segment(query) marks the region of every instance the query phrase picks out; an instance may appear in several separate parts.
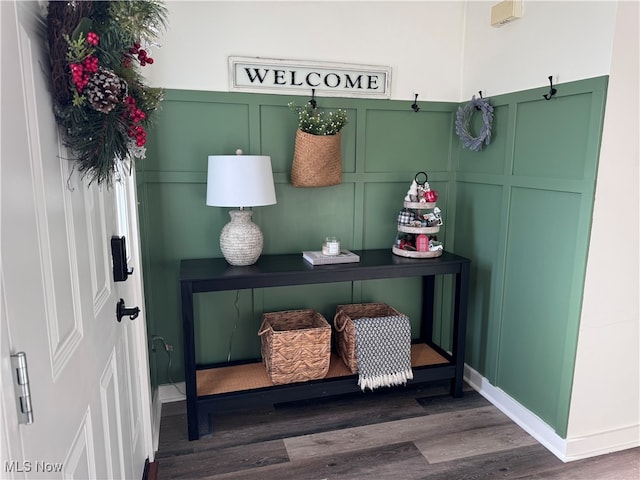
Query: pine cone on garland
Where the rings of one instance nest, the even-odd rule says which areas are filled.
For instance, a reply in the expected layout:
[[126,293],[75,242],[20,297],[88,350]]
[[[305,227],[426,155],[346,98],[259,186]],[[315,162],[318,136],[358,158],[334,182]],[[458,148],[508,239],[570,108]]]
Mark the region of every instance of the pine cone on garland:
[[112,71],[101,66],[96,73],[92,75],[84,90],[90,105],[96,110],[105,114],[110,112],[119,104],[123,102],[127,95],[127,83]]

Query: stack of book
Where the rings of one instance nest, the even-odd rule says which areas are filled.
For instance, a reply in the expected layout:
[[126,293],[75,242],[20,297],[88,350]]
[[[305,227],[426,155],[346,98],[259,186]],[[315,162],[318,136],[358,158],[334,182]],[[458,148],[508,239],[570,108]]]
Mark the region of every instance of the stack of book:
[[304,260],[313,265],[319,265],[336,264],[360,262],[360,256],[348,250],[341,250],[338,255],[326,255],[319,251],[304,251],[302,252]]

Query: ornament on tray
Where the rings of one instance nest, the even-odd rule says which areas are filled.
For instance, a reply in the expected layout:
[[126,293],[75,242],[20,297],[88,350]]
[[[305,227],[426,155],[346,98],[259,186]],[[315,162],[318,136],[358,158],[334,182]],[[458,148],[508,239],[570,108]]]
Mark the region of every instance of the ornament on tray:
[[418,200],[418,185],[415,179],[414,179],[411,184],[409,189],[404,199],[407,202],[417,202]]
[[430,239],[429,244],[429,251],[433,252],[436,251],[442,251],[443,249],[443,244],[435,239],[435,237],[434,237]]
[[437,201],[438,197],[438,192],[434,190],[429,189],[425,191],[425,195],[424,197],[426,202],[428,202],[433,203]]
[[441,214],[441,210],[439,207],[435,207],[433,210],[433,214],[434,216],[437,221],[437,225],[440,226],[444,224],[443,221]]
[[424,172],[417,172],[404,199],[406,202],[419,203],[433,203],[437,201],[438,197],[438,192],[430,188],[428,181],[428,175]]
[[423,215],[422,226],[427,227],[433,227],[438,225],[438,220],[435,215],[434,213],[428,213]]
[[415,244],[413,239],[414,235],[399,233],[397,234],[395,244],[396,248],[403,250],[414,251],[416,250]]
[[417,236],[416,241],[416,250],[421,252],[430,251],[429,238],[426,234],[421,234]]
[[444,224],[442,217],[441,211],[439,207],[434,207],[433,211],[422,215],[422,226],[427,227],[431,227],[440,226]]
[[421,203],[426,203],[430,200],[427,199],[427,192],[430,192],[430,190],[427,182],[425,182],[427,186],[423,185],[418,185],[418,201]]
[[404,209],[399,212],[397,220],[397,224],[400,225],[411,225],[416,219],[415,213],[407,209]]

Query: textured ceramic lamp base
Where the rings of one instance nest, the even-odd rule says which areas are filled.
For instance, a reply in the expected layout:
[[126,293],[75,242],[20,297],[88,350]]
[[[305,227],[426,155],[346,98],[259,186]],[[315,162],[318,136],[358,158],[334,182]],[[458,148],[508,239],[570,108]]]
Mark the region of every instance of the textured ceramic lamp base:
[[251,219],[252,215],[252,211],[246,210],[233,210],[229,212],[231,220],[223,229],[220,236],[220,247],[223,255],[229,264],[236,266],[245,266],[254,264],[258,259],[261,254],[263,247],[263,236],[260,229]]

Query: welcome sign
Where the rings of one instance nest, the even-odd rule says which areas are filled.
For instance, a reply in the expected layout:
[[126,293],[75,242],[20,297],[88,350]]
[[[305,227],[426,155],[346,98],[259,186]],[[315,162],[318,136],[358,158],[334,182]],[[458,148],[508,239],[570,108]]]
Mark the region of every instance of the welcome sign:
[[309,93],[315,88],[315,93],[341,97],[390,98],[391,68],[374,66],[304,61],[299,61],[242,57],[229,57],[229,68],[230,90],[258,93],[300,94]]

